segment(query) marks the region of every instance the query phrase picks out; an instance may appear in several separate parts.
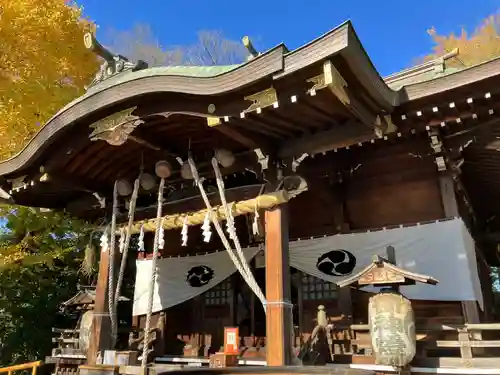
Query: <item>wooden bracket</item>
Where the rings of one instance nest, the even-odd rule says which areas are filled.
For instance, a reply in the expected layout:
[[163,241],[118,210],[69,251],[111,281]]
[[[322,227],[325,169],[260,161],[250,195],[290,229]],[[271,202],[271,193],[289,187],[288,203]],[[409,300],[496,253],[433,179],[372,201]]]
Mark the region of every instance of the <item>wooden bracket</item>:
[[341,102],[347,107],[351,103],[351,99],[347,88],[348,86],[346,81],[338,71],[330,60],[324,62],[323,68],[324,82]]
[[323,65],[323,69],[324,83],[344,106],[358,119],[366,126],[373,128],[376,126],[377,116],[356,98],[348,88],[348,84],[330,60],[326,60]]
[[391,115],[379,115],[376,117],[375,132],[376,136],[382,139],[383,135],[392,133],[396,132],[398,128],[397,127],[392,121],[392,119]]
[[448,169],[447,164],[447,160],[443,144],[440,135],[439,129],[433,128],[428,131],[430,142],[430,147],[432,148],[435,155],[435,161],[437,168],[439,172],[443,172]]
[[306,80],[306,82],[311,83],[312,83],[312,87],[308,90],[308,92],[311,96],[315,96],[317,91],[321,90],[328,87],[328,86],[325,82],[325,74],[321,74]]
[[275,103],[278,103],[278,98],[277,93],[275,89],[271,87],[260,92],[244,97],[243,99],[254,102],[243,112],[247,113],[255,111],[259,113],[261,109],[275,105]]
[[209,127],[213,127],[217,126],[221,124],[221,119],[218,117],[209,116],[208,118],[207,116],[207,123]]

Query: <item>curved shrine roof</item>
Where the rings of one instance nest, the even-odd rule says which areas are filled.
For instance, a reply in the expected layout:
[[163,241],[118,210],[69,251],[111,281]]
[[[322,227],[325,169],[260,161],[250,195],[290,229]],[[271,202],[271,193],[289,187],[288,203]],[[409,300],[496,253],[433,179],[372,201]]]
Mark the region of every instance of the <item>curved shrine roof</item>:
[[[254,150],[261,149],[280,158],[296,158],[305,153],[312,154],[363,143],[381,137],[413,131],[425,131],[430,124],[443,122],[442,118],[436,120],[434,107],[445,108],[449,102],[461,97],[477,95],[479,88],[492,91],[500,74],[500,58],[462,71],[447,67],[446,61],[454,57],[453,53],[392,75],[383,79],[376,70],[359,40],[350,22],[347,22],[292,52],[281,44],[240,65],[200,67],[196,66],[157,67],[119,73],[93,85],[85,94],[68,104],[52,117],[20,153],[0,164],[1,187],[19,204],[67,209],[68,204],[92,192],[108,195],[113,182],[118,176],[133,179],[141,165],[147,170],[154,170],[154,163],[161,159],[185,159],[189,150],[197,160],[208,160],[215,148],[227,148],[240,160],[255,159]],[[97,126],[113,116],[121,116],[132,125],[128,131],[129,140],[118,148],[94,137]],[[243,161],[232,173],[245,169]],[[444,108],[440,115],[448,115]]]

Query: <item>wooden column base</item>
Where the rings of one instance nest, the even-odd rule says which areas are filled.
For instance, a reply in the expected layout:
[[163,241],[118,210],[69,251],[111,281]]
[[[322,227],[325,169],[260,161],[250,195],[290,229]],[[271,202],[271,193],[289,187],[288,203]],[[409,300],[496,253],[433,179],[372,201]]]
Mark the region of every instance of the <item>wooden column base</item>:
[[234,354],[228,354],[221,352],[217,352],[210,357],[209,362],[209,367],[211,368],[215,368],[234,367],[238,366],[238,356]]
[[290,303],[278,301],[268,301],[268,304],[266,308],[266,337],[267,335],[266,352],[267,366],[283,366],[291,363],[292,341],[291,343],[292,325],[292,306]]

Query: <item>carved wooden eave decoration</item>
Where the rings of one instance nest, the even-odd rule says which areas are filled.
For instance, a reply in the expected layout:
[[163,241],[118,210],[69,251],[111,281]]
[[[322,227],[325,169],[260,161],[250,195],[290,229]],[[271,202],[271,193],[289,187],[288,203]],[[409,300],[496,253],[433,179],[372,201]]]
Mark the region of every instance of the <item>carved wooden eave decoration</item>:
[[110,144],[110,145],[117,146],[123,145],[127,140],[136,127],[145,122],[137,116],[132,115],[132,113],[137,107],[133,107],[110,115],[92,124],[90,127],[94,129],[92,133],[88,136],[92,141],[103,140]]
[[394,265],[384,258],[379,256],[375,256],[372,263],[360,272],[336,284],[341,288],[349,286],[358,288],[369,285],[379,286],[400,285],[413,285],[417,282],[427,284],[434,285],[438,284],[438,280],[432,277],[408,271]]
[[263,109],[271,106],[278,107],[278,98],[276,90],[272,87],[243,98],[248,101],[252,101],[252,104],[248,108],[244,110],[244,113],[248,113],[253,112],[260,113]]

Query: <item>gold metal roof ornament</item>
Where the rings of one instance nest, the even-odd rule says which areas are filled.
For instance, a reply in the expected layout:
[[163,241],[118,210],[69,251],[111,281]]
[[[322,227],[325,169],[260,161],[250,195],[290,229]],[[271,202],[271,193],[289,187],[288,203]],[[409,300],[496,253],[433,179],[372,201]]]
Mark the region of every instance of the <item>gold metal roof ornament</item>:
[[136,127],[145,122],[137,116],[131,114],[137,107],[133,107],[110,115],[98,121],[91,125],[94,130],[89,136],[91,141],[103,140],[114,146],[120,146],[124,144]]

